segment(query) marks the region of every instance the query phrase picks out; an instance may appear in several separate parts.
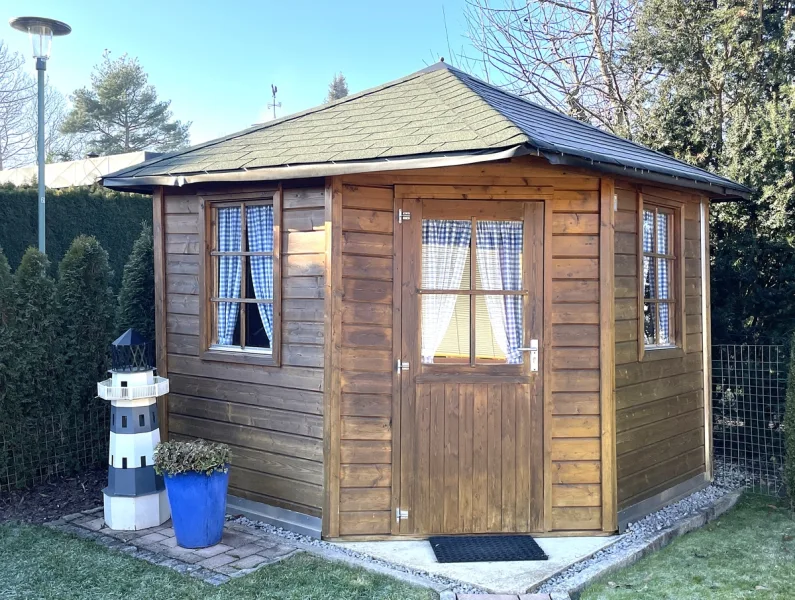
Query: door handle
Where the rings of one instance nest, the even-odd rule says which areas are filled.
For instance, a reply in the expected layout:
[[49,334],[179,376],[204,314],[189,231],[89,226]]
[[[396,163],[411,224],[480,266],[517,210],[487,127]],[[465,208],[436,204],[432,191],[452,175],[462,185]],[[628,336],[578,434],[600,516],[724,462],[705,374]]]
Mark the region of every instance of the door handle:
[[537,339],[531,339],[529,347],[521,347],[516,350],[523,351],[530,353],[530,372],[538,372],[539,364],[539,345]]

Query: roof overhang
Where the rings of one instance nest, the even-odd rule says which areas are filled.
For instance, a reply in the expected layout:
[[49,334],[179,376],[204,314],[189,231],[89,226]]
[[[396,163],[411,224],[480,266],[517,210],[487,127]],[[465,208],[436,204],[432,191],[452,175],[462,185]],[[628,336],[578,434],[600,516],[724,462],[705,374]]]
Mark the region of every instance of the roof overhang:
[[102,186],[123,191],[136,191],[150,194],[155,186],[181,187],[193,184],[209,183],[271,181],[390,171],[408,169],[423,169],[466,165],[507,159],[533,152],[523,144],[503,149],[419,156],[356,161],[334,162],[292,165],[220,172],[201,173],[182,175],[167,175],[120,177],[109,176],[102,179]]

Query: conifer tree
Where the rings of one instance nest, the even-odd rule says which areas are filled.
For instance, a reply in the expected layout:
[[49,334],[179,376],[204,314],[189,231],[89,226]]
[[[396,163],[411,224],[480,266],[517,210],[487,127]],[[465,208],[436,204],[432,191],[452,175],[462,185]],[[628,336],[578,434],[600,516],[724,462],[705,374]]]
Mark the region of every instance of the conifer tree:
[[154,296],[153,235],[152,228],[148,223],[144,223],[141,233],[134,244],[130,257],[124,268],[116,319],[117,331],[121,333],[129,328],[134,328],[148,339],[153,340],[155,336],[154,315]]
[[57,289],[60,309],[59,352],[65,375],[61,384],[65,408],[75,411],[85,408],[96,394],[96,382],[105,378],[108,365],[108,347],[112,339],[113,330],[114,300],[110,285],[112,274],[108,264],[108,254],[94,237],[84,235],[76,237],[59,266],[59,277]]
[[13,279],[9,264],[5,255],[0,247],[0,426],[4,423],[8,415],[6,403],[8,386],[10,352],[10,341],[9,337],[12,324],[13,310]]
[[335,75],[328,88],[326,102],[328,103],[348,96],[349,92],[347,82],[343,73],[335,74]]
[[6,405],[9,410],[9,418],[13,421],[30,414],[47,414],[58,408],[62,397],[59,390],[61,365],[56,348],[59,333],[55,282],[48,274],[49,262],[46,256],[31,246],[25,253],[13,277],[13,325],[10,330],[8,350],[10,354],[7,399]]

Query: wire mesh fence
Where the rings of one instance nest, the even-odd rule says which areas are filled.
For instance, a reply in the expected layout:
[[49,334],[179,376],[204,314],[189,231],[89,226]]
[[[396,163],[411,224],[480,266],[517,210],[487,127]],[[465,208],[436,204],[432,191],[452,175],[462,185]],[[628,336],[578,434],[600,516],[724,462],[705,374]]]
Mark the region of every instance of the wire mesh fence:
[[67,413],[29,417],[12,424],[0,424],[0,493],[40,483],[54,476],[67,475],[105,464],[108,460],[109,420],[109,408],[103,402],[80,413]]
[[779,345],[717,345],[712,348],[713,461],[716,476],[755,492],[778,496],[784,493],[783,469],[785,449],[783,424],[784,418],[788,357],[786,347]]

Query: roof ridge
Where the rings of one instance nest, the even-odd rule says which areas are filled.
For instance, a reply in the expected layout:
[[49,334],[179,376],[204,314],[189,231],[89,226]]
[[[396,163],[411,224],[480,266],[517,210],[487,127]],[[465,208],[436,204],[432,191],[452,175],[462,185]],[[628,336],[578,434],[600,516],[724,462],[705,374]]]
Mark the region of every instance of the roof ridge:
[[724,176],[713,172],[701,167],[643,145],[639,143],[616,134],[605,130],[585,121],[581,121],[562,112],[557,111],[527,99],[521,95],[511,92],[454,67],[447,67],[452,70],[476,81],[500,93],[514,98],[520,101],[528,104],[545,112],[552,114],[559,118],[563,118],[579,125],[588,127],[602,134],[608,135],[625,142],[645,151],[652,152],[659,156],[699,170],[734,184],[735,182]]

